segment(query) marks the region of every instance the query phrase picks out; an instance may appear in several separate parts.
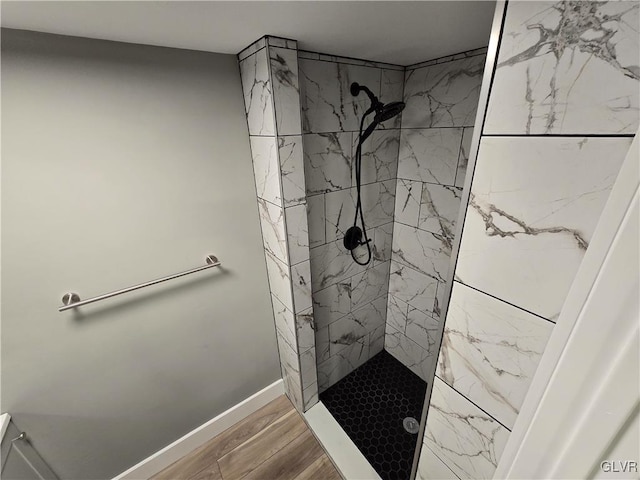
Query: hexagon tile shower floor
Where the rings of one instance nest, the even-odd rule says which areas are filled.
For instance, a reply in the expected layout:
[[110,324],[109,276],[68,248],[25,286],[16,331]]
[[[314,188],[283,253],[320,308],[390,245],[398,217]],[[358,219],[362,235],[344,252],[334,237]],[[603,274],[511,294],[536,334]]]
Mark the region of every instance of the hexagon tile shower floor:
[[407,480],[410,475],[413,457],[418,435],[409,433],[403,428],[403,421],[407,416],[420,420],[427,384],[387,352],[383,351],[321,394],[320,399],[359,449],[384,480]]

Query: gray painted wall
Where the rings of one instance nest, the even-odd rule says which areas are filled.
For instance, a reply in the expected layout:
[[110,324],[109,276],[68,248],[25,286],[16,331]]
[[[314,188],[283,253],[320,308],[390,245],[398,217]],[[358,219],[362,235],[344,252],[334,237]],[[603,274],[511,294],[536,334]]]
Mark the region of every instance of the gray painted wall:
[[[262,245],[238,64],[234,56],[99,41],[10,30],[2,30],[2,411],[10,412],[19,428],[27,431],[36,449],[62,478],[109,478],[281,377]],[[62,294],[73,289],[85,298],[203,264],[206,253],[218,254],[225,269],[212,270],[83,308],[78,312],[57,313]]]

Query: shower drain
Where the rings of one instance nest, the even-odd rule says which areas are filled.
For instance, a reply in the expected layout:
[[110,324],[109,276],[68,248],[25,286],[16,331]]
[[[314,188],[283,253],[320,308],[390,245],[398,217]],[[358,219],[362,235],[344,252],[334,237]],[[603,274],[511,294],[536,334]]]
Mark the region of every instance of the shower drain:
[[419,430],[419,424],[417,420],[415,418],[411,417],[407,417],[403,419],[403,426],[405,430],[406,431],[411,434],[417,434]]

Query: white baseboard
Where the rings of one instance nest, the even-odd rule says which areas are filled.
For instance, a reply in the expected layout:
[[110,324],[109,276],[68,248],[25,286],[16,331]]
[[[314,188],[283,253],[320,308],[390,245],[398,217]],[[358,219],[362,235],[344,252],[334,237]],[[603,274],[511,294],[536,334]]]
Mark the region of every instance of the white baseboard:
[[226,430],[278,397],[284,393],[283,381],[280,379],[256,393],[197,428],[182,437],[114,478],[113,480],[138,480],[147,479],[159,472],[212,438]]

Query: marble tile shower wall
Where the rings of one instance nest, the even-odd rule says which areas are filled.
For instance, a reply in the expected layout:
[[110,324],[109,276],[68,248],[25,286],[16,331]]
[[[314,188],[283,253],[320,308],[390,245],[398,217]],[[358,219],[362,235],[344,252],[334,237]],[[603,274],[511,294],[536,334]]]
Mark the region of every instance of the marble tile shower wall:
[[258,206],[282,372],[286,393],[299,410],[305,410],[317,402],[318,394],[316,370],[313,311],[311,293],[311,279],[307,222],[298,79],[297,45],[295,41],[273,37],[263,37],[238,55],[252,155]]
[[492,478],[535,372],[619,170],[639,123],[639,2],[566,2],[509,2],[476,163],[451,296],[436,373],[418,471],[421,479],[446,474],[440,478]]
[[[325,390],[383,349],[393,226],[394,204],[400,135],[400,118],[389,121],[368,138],[363,148],[362,202],[367,229],[372,240],[372,262],[366,266],[357,265],[342,244],[344,233],[354,222],[356,198],[355,179],[352,174],[360,117],[370,103],[365,94],[353,98],[350,92],[351,82],[357,82],[370,88],[384,102],[402,99],[404,67],[342,58],[299,51],[300,93],[302,114],[304,163],[311,269],[311,283],[316,331],[316,355],[319,392]],[[362,260],[366,259],[367,249],[359,246],[354,253]]]
[[441,328],[439,317],[455,232],[455,224],[458,214],[486,54],[486,47],[460,54],[423,63],[407,69],[404,82],[404,99],[406,106],[402,119],[397,177],[388,304],[385,337],[385,349],[424,380],[430,383],[438,347],[435,343]]

